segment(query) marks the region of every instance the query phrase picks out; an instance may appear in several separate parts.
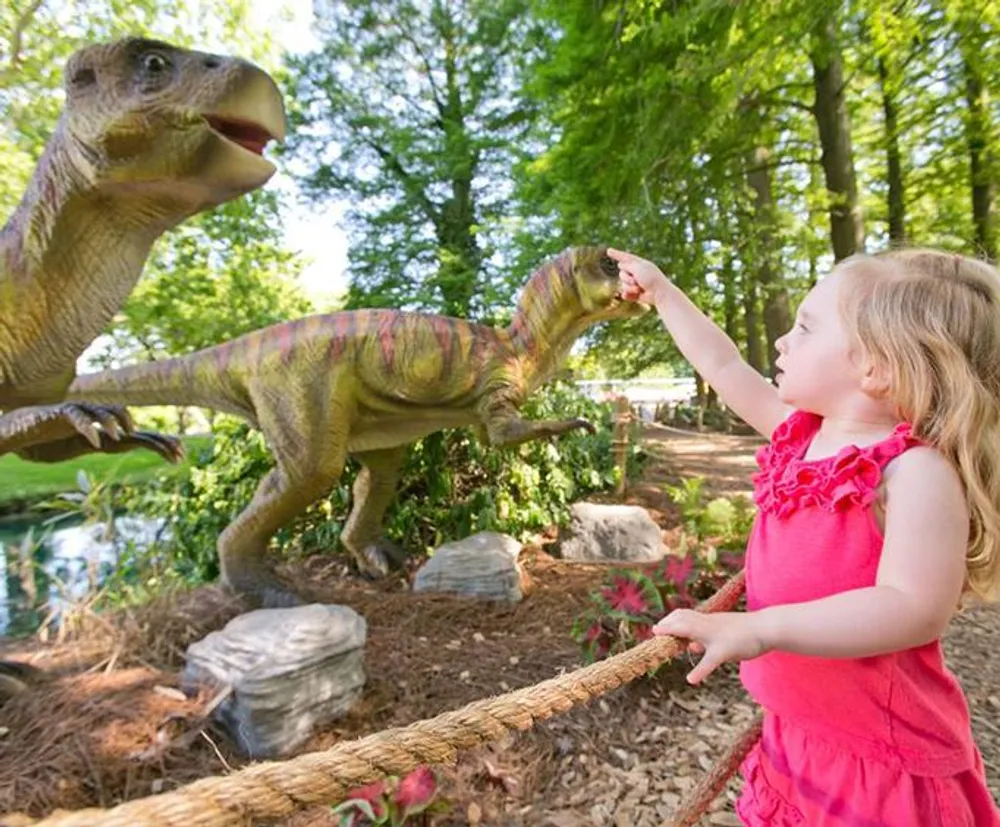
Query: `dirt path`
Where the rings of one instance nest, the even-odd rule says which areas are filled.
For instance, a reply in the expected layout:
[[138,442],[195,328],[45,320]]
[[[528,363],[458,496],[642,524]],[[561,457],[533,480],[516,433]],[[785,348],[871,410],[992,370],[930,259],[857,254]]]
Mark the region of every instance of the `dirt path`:
[[[703,686],[693,689],[683,681],[686,664],[678,661],[657,674],[510,738],[463,754],[457,766],[441,770],[442,792],[453,806],[451,815],[432,821],[435,826],[484,825],[495,827],[659,827],[754,711],[729,664]],[[4,707],[5,738],[0,739],[0,811],[25,808],[38,815],[60,806],[73,809],[95,803],[108,805],[225,772],[244,763],[216,733],[164,738],[167,721],[198,720],[198,703],[177,701],[155,691],[156,685],[175,685],[178,657],[188,642],[221,625],[237,611],[223,602],[209,587],[190,594],[189,612],[176,604],[132,619],[140,642],[78,662],[44,692]],[[361,703],[345,718],[315,734],[304,750],[324,749],[337,742],[435,715],[483,697],[538,682],[579,665],[579,650],[568,629],[606,573],[602,567],[563,563],[532,547],[522,556],[533,585],[526,601],[515,607],[487,607],[441,598],[415,598],[402,582],[375,584],[352,582],[329,556],[317,555],[298,568],[315,599],[352,606],[369,622],[364,663],[369,682]],[[630,488],[630,500],[648,507],[666,529],[677,517],[662,485],[693,475],[703,476],[709,492],[747,493],[759,440],[747,437],[698,434],[650,425],[645,436],[650,457],[644,481]],[[992,791],[1000,800],[1000,612],[981,609],[959,616],[946,637],[947,657],[967,692]],[[700,825],[738,825],[731,808],[739,786],[735,780]],[[282,827],[334,827],[329,808],[316,808],[284,821]],[[39,647],[22,655],[58,674],[58,650]],[[115,666],[108,674],[83,670],[112,656]]]

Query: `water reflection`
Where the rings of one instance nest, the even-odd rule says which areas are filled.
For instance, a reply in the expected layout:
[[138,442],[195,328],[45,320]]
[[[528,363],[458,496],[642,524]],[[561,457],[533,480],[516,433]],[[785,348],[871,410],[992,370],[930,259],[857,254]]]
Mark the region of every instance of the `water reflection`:
[[[41,517],[0,523],[0,634],[23,634],[31,631],[50,613],[59,612],[85,595],[92,582],[100,583],[109,571],[113,571],[132,544],[136,550],[143,550],[165,536],[165,520],[121,515],[113,520],[113,531],[106,524],[82,523],[80,517],[72,518],[60,517],[57,523],[46,525]],[[29,553],[33,566],[27,566],[25,556]]]

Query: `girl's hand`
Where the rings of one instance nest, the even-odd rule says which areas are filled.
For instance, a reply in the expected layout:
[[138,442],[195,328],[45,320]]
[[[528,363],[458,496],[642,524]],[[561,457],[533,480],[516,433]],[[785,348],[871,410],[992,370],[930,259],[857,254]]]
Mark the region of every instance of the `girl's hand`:
[[704,655],[687,677],[689,683],[698,684],[724,662],[752,659],[765,653],[766,646],[757,628],[754,613],[705,613],[682,609],[670,613],[653,626],[654,635],[670,635],[691,641],[687,650]]
[[611,248],[607,248],[607,255],[618,263],[623,297],[628,300],[648,302],[655,305],[657,296],[669,282],[667,278],[655,264],[647,260],[629,253]]

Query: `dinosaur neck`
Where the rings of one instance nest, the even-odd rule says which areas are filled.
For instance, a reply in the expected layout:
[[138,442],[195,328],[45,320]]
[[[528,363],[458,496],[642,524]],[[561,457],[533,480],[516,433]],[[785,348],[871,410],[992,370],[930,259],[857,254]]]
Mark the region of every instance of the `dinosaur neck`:
[[557,265],[535,274],[526,286],[508,330],[514,350],[523,365],[523,375],[529,392],[545,382],[562,363],[577,338],[588,326],[576,291],[569,276],[564,274]]
[[11,322],[15,352],[21,339],[33,342],[29,352],[0,354],[17,363],[6,370],[20,382],[33,382],[39,374],[71,370],[79,354],[101,333],[135,286],[155,238],[181,218],[169,219],[161,207],[153,209],[149,204],[99,191],[94,185],[93,160],[88,149],[70,136],[62,120],[46,147],[21,202],[0,233],[0,313],[6,323],[9,309],[20,318]]

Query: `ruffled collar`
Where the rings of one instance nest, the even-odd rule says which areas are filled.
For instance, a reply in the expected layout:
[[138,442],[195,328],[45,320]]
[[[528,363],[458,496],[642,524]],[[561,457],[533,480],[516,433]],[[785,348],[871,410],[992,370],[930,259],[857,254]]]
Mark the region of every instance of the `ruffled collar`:
[[867,507],[875,500],[881,479],[882,470],[889,461],[919,442],[912,434],[912,426],[905,422],[898,424],[887,439],[860,448],[855,445],[845,446],[834,455],[814,460],[807,460],[803,458],[822,421],[822,416],[796,410],[774,430],[771,441],[757,452],[756,458],[760,471],[753,476],[755,501],[761,510],[782,517],[802,507],[817,506],[829,512],[841,511],[854,506]]

